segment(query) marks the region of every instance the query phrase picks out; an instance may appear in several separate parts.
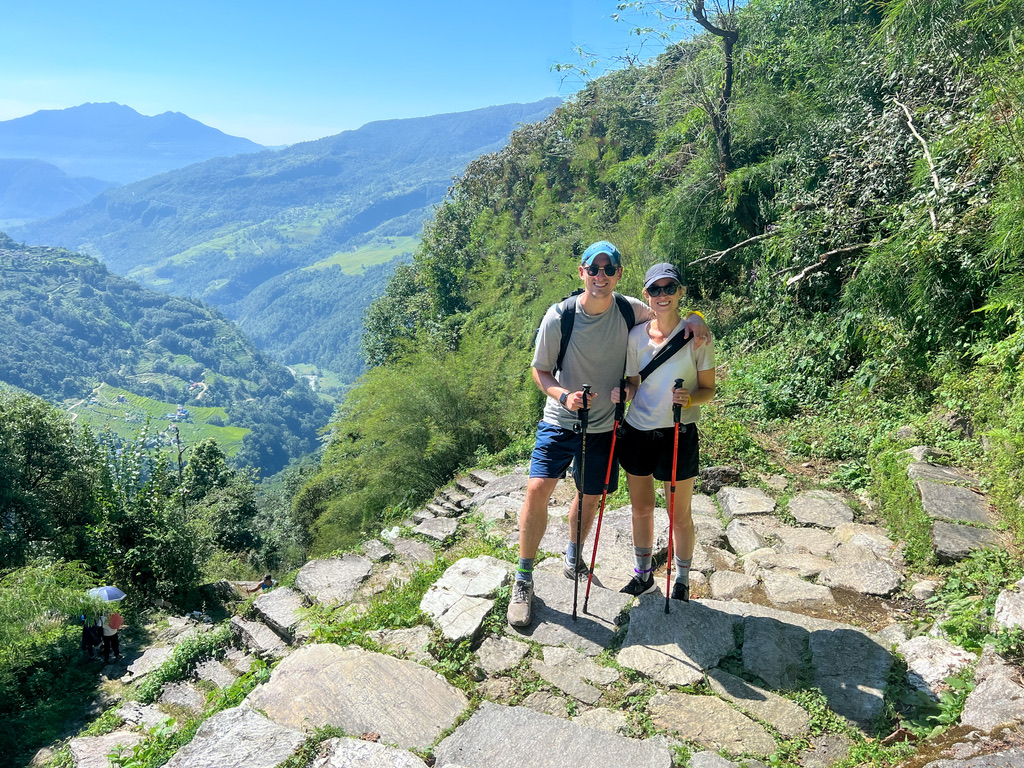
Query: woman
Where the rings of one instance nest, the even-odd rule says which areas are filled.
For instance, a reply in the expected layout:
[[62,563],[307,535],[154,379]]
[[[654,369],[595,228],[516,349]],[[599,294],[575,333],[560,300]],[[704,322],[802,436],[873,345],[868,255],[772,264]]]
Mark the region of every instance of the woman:
[[[678,271],[672,264],[659,263],[649,269],[645,276],[644,296],[654,313],[653,319],[632,329],[628,340],[626,372],[628,382],[626,400],[631,402],[620,443],[619,460],[626,473],[631,503],[635,566],[632,579],[621,591],[635,596],[655,590],[652,561],[654,537],[655,479],[664,482],[666,501],[670,495],[674,435],[673,404],[681,406],[673,524],[675,579],[671,595],[673,599],[689,601],[689,571],[695,540],[691,511],[693,484],[698,471],[699,457],[697,427],[701,405],[711,401],[715,393],[714,338],[697,348],[691,343],[685,344],[641,382],[641,372],[651,361],[684,327],[680,313],[680,302],[685,293]],[[612,394],[613,401],[618,402],[622,394],[617,387]],[[674,388],[675,379],[682,379],[682,388]]]

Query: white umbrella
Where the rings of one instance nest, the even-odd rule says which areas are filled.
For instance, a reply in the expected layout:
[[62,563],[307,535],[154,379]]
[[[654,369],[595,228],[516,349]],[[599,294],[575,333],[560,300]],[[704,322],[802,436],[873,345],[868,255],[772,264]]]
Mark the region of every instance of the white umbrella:
[[116,602],[126,597],[126,594],[118,588],[113,586],[103,586],[88,590],[87,596],[107,602]]

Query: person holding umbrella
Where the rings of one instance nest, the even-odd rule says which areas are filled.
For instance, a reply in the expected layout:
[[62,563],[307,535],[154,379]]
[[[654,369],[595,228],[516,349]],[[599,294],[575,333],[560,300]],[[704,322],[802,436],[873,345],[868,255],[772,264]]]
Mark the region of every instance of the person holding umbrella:
[[[677,268],[669,263],[652,265],[645,275],[644,294],[654,314],[654,318],[635,327],[630,333],[627,346],[626,372],[628,382],[624,399],[632,402],[626,415],[619,458],[626,475],[631,502],[635,565],[632,579],[621,591],[634,596],[654,591],[653,566],[655,479],[665,483],[675,552],[675,580],[671,592],[672,599],[689,601],[689,572],[695,540],[691,511],[692,490],[699,464],[698,425],[701,405],[711,401],[715,393],[715,366],[713,338],[699,347],[677,338],[683,330],[679,304],[686,293]],[[618,386],[611,393],[612,402],[618,402],[623,396]],[[677,430],[673,417],[673,410],[680,414]]]
[[106,604],[101,623],[104,660],[104,664],[108,664],[112,653],[115,661],[121,659],[119,644],[119,631],[123,624],[123,617],[114,610],[116,604],[126,596],[124,592],[114,586],[104,586],[89,590],[88,595]]

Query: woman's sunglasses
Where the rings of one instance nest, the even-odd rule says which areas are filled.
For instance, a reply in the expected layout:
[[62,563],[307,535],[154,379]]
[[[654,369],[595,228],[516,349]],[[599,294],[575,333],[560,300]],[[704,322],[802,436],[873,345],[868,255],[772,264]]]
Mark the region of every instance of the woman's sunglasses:
[[618,267],[610,264],[602,267],[592,264],[585,266],[587,273],[591,276],[596,276],[603,270],[608,277],[614,276],[618,270]]
[[653,285],[646,289],[648,294],[652,297],[658,297],[664,292],[665,294],[670,296],[675,294],[682,287],[677,283],[674,282],[664,286]]

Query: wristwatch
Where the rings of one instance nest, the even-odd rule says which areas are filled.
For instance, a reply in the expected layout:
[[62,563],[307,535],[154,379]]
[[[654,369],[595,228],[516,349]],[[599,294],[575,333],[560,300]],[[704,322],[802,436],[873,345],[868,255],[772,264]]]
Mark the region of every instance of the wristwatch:
[[567,389],[559,396],[558,400],[560,404],[563,408],[566,408],[567,399],[570,393]]

